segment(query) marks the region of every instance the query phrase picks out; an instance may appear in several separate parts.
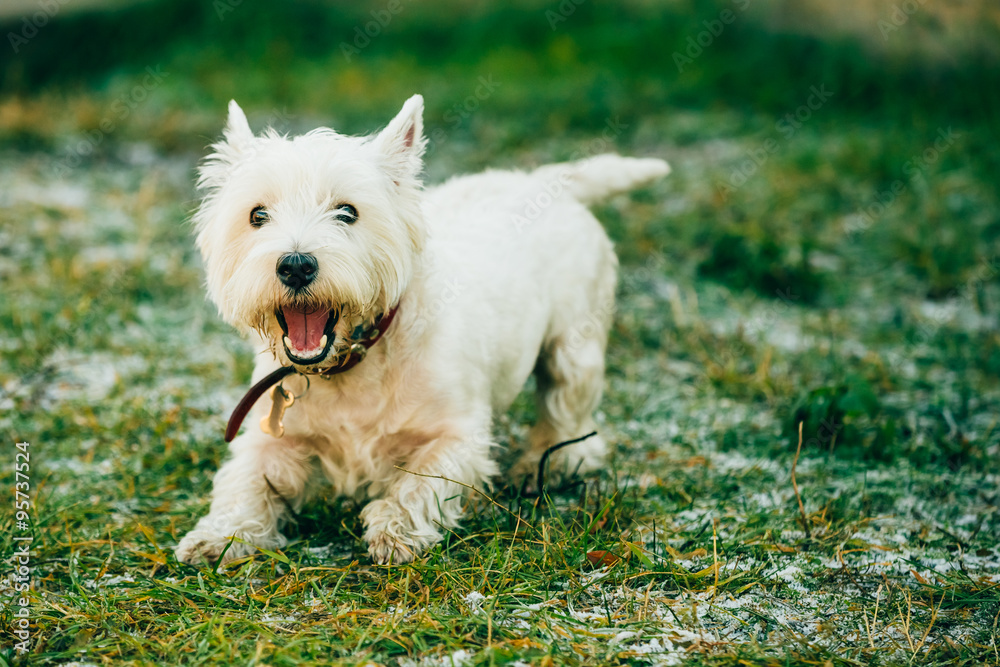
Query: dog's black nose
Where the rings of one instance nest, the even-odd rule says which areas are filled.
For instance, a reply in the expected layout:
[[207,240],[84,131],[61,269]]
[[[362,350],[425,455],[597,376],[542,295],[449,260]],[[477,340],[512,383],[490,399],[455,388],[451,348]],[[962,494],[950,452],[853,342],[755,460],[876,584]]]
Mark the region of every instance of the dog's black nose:
[[283,255],[279,260],[276,269],[277,274],[282,283],[291,288],[297,290],[309,285],[315,278],[318,271],[318,262],[312,254],[291,253]]

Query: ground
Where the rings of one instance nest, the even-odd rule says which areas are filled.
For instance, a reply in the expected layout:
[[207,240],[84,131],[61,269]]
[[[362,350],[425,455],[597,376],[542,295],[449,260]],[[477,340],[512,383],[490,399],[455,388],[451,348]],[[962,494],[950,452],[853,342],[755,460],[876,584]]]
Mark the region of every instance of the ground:
[[[622,257],[621,284],[599,426],[615,450],[606,472],[550,491],[548,503],[521,497],[501,483],[469,502],[469,519],[426,556],[407,566],[374,566],[367,560],[355,503],[327,496],[307,506],[289,530],[290,546],[218,569],[178,565],[170,549],[205,510],[211,478],[225,454],[223,424],[248,383],[252,352],[206,302],[188,218],[195,202],[192,167],[223,121],[224,99],[198,99],[193,82],[216,73],[182,74],[183,53],[162,65],[169,76],[135,101],[145,63],[93,91],[61,85],[0,102],[0,329],[0,429],[10,461],[0,474],[6,489],[14,485],[15,442],[28,442],[31,508],[25,529],[3,513],[4,531],[31,537],[31,661],[37,664],[137,664],[648,665],[1000,665],[1000,261],[996,127],[950,108],[897,106],[876,113],[856,109],[838,86],[805,117],[810,87],[789,85],[788,102],[763,109],[661,100],[656,77],[631,81],[632,101],[604,99],[612,79],[570,63],[559,76],[511,81],[503,69],[528,57],[515,50],[451,69],[446,79],[428,79],[429,181],[490,165],[527,167],[597,150],[664,157],[675,170],[664,182],[597,207]],[[403,59],[339,68],[338,84],[381,77],[393,82],[368,109],[323,113],[304,88],[250,107],[251,122],[301,130],[322,122],[368,131],[383,123],[425,66]],[[533,416],[529,390],[495,426],[500,442],[520,443]],[[96,143],[90,133],[123,98],[137,109]],[[16,573],[0,572],[4,628],[14,626]],[[558,33],[547,62],[556,69],[568,47]],[[6,633],[0,662],[18,660]]]

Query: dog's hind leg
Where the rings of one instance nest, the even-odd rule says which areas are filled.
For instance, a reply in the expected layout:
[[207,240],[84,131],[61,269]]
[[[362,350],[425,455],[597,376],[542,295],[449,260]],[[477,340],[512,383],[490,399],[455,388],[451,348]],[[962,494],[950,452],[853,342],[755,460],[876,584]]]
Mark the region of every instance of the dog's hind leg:
[[[539,463],[545,451],[555,444],[580,437],[597,429],[592,415],[599,405],[603,390],[607,333],[613,311],[613,302],[609,293],[606,299],[599,301],[591,311],[576,320],[575,324],[545,344],[539,357],[535,371],[537,387],[536,399],[538,420],[529,433],[529,447],[515,466],[513,476],[516,481],[527,479],[532,490]],[[578,473],[585,473],[602,467],[606,453],[606,443],[599,434],[553,452],[547,460],[547,473],[550,479],[558,480]]]
[[259,547],[271,549],[283,547],[287,541],[279,531],[281,525],[289,516],[289,509],[298,510],[306,499],[313,468],[311,451],[287,437],[276,439],[255,429],[251,429],[234,440],[231,446],[232,455],[214,476],[211,509],[180,542],[174,551],[179,561],[194,564],[217,561],[221,555],[224,563],[249,554]]
[[[536,371],[538,420],[529,433],[529,447],[516,466],[515,476],[534,482],[540,460],[546,450],[555,444],[580,437],[597,429],[592,416],[599,403],[603,388],[604,364],[604,341],[589,339],[575,345],[569,341],[557,340],[540,359]],[[547,470],[550,479],[561,479],[577,473],[585,473],[601,468],[606,454],[606,443],[599,434],[553,452],[548,459]]]

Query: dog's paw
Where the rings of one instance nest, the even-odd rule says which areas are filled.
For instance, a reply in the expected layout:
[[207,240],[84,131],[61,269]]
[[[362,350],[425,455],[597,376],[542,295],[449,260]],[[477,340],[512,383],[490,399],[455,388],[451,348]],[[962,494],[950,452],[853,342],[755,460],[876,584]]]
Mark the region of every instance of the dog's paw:
[[209,531],[196,529],[188,533],[180,542],[174,550],[177,560],[194,566],[213,565],[218,562],[221,556],[223,565],[234,560],[250,554],[256,549],[252,546]]
[[371,559],[378,564],[398,564],[411,562],[423,553],[425,549],[440,540],[440,535],[430,521],[416,519],[395,500],[379,499],[371,502],[362,510],[362,518],[367,528],[364,536]]
[[373,562],[381,565],[392,564],[397,565],[412,562],[418,554],[414,552],[413,547],[402,543],[399,539],[386,533],[378,533],[371,536],[368,540],[368,552]]

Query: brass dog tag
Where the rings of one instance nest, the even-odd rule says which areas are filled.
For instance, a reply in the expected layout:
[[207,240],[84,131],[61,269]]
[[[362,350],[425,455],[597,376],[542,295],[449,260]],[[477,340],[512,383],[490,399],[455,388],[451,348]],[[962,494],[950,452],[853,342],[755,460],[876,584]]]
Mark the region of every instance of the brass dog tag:
[[283,388],[280,383],[270,390],[270,394],[272,405],[269,414],[262,418],[260,424],[262,430],[275,438],[281,438],[284,433],[284,428],[282,420],[286,409],[294,403],[295,399],[294,395]]

